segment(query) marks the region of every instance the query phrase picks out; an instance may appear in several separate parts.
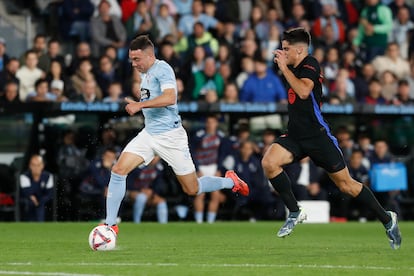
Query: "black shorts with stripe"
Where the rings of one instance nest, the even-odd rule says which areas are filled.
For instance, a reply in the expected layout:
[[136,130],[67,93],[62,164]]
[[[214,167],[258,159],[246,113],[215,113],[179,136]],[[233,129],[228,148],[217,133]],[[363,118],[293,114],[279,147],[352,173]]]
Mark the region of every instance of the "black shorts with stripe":
[[298,161],[307,156],[309,156],[316,165],[321,167],[330,173],[338,172],[346,167],[346,164],[341,150],[335,137],[323,131],[321,135],[302,139],[295,139],[287,135],[283,135],[277,138],[276,142],[293,154],[294,158],[294,161]]

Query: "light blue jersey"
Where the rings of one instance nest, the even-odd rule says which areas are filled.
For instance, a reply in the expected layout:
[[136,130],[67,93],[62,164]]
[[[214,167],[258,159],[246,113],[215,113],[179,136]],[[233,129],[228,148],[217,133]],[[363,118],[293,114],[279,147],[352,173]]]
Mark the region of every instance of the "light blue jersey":
[[[164,61],[156,59],[155,62],[146,73],[141,73],[141,102],[151,99],[153,99],[161,95],[163,90],[171,88],[174,89],[177,95],[177,90],[175,74],[170,65]],[[160,134],[177,128],[181,126],[181,119],[178,113],[178,107],[176,102],[175,104],[164,107],[156,108],[143,108],[142,110],[145,120],[145,128],[148,133],[153,134]]]

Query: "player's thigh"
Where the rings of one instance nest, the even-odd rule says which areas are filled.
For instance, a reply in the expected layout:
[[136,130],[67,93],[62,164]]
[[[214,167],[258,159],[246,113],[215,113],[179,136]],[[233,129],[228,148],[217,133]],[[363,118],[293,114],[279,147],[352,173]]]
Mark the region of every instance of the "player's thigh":
[[122,152],[115,165],[113,166],[112,171],[120,175],[126,175],[130,172],[135,168],[144,162],[144,159],[140,156],[135,153],[127,152],[123,151],[125,152]]
[[184,175],[176,175],[178,180],[182,187],[184,192],[189,195],[196,195],[198,191],[198,181],[196,173],[194,172]]
[[346,165],[343,155],[338,145],[335,137],[326,134],[318,137],[313,138],[303,142],[302,145],[309,157],[313,160],[315,164],[325,169],[329,173],[333,173],[338,172],[344,169]]
[[294,152],[298,151],[297,146],[292,142],[285,139],[281,139],[279,138],[276,142],[271,145],[265,153],[262,160],[262,164],[265,169],[271,169],[276,167],[280,167],[287,164],[291,163],[294,159]]
[[[145,129],[144,128],[141,132],[126,145],[121,155],[124,153],[130,153],[134,154],[139,157],[139,161],[141,162],[137,165],[139,165],[143,163],[147,165],[153,160],[154,156],[154,151],[153,146],[154,148],[153,140],[152,136],[147,133]],[[136,166],[132,167],[135,168]]]
[[171,166],[176,175],[187,175],[195,172],[195,168],[194,163],[191,156],[188,144],[188,138],[186,133],[183,128],[179,128],[161,135],[157,135],[154,141],[154,151],[165,161]]

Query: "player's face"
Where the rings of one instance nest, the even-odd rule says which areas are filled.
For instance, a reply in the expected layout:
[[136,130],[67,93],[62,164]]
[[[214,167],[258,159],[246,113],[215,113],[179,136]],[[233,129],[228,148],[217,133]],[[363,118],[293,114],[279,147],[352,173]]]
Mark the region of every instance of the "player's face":
[[301,54],[303,50],[304,52],[303,45],[299,44],[291,44],[284,40],[283,42],[282,40],[282,48],[285,54],[286,60],[286,64],[289,65],[295,65],[299,58],[300,58],[300,54]]
[[147,72],[147,70],[151,67],[152,63],[152,59],[150,54],[148,50],[143,50],[139,49],[137,50],[130,50],[129,53],[129,59],[132,64],[133,68],[134,68],[140,72],[143,73]]

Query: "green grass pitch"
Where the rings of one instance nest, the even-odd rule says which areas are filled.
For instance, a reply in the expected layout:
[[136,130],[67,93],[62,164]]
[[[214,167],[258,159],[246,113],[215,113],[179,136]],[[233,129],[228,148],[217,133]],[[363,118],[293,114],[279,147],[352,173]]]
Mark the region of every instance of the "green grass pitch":
[[0,223],[0,275],[58,275],[62,276],[85,275],[205,275],[213,276],[218,275],[414,275],[414,222],[401,222],[400,226],[403,236],[403,243],[400,250],[391,250],[383,228],[379,222],[359,223],[306,224],[298,225],[292,235],[283,239],[276,237],[276,232],[283,222],[218,222],[214,224],[198,224],[186,222],[162,225],[155,223],[143,223],[138,225],[130,223],[121,223],[117,250],[97,253],[89,248],[87,239],[90,231],[96,224],[90,223]]

